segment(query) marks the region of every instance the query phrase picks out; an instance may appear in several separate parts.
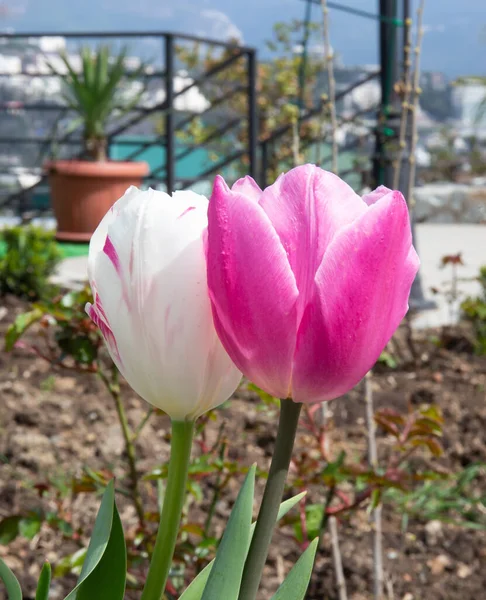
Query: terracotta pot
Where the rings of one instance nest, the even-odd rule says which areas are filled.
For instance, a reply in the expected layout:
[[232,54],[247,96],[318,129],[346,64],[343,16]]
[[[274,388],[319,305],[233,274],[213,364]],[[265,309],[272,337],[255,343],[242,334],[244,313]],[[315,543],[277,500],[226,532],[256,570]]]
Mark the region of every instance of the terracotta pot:
[[130,185],[140,186],[144,176],[148,174],[149,168],[145,162],[119,162],[115,161],[95,162],[72,160],[60,160],[51,162],[46,165],[51,191],[52,204],[57,223],[56,239],[63,241],[70,241],[87,242],[103,217],[116,200],[121,197]]

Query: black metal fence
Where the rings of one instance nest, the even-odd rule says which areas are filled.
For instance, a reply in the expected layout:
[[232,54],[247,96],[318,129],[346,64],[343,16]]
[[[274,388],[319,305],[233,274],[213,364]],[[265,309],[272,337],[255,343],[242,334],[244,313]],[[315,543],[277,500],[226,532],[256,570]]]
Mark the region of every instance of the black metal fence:
[[[254,49],[195,36],[158,32],[104,32],[8,34],[0,37],[0,54],[14,61],[22,60],[21,68],[0,70],[0,206],[9,206],[19,213],[36,207],[35,195],[45,187],[45,175],[42,171],[42,163],[51,156],[71,158],[81,155],[81,126],[74,128],[58,125],[72,122],[72,114],[56,94],[36,94],[34,84],[39,88],[48,79],[59,82],[59,76],[39,67],[47,62],[46,52],[36,45],[39,40],[65,39],[68,46],[90,44],[96,40],[131,47],[138,45],[136,52],[144,51],[151,67],[142,75],[148,90],[148,101],[134,107],[126,117],[111,120],[108,132],[109,156],[128,160],[147,159],[151,168],[146,183],[170,190],[187,188],[209,179],[214,173],[230,168],[237,161],[244,160],[250,174],[257,177],[256,53]],[[184,66],[178,58],[178,49],[190,46],[197,52],[210,51],[212,56],[211,66],[190,77],[180,71]],[[210,103],[206,102],[201,89],[208,85],[218,87],[218,76],[237,66],[244,73],[243,81],[225,88],[224,92],[214,94]],[[207,138],[191,144],[190,135],[182,145],[174,133],[181,133],[193,123],[195,119],[208,119],[215,124]],[[219,157],[210,152],[201,155],[202,148],[218,137],[230,135],[234,141],[231,153]],[[237,94],[247,101],[244,113],[234,114],[228,107]],[[244,135],[235,134],[243,129]]]
[[[83,33],[60,33],[12,34],[0,36],[0,55],[15,57],[22,53],[22,65],[14,73],[0,69],[0,209],[7,207],[23,215],[50,208],[46,179],[41,166],[49,157],[74,158],[82,152],[82,128],[71,128],[72,115],[55,90],[44,96],[33,93],[48,79],[60,83],[59,77],[41,65],[48,60],[38,41],[55,37],[66,40],[66,46],[92,44],[96,40],[113,45],[129,46],[137,56],[148,56],[150,68],[144,71],[143,78],[148,90],[148,101],[141,102],[122,118],[111,119],[108,130],[108,147],[111,158],[129,160],[146,160],[151,167],[146,183],[169,191],[190,188],[208,194],[213,175],[219,172],[234,180],[244,170],[265,186],[268,178],[269,160],[277,154],[279,144],[289,144],[292,125],[282,126],[260,140],[257,118],[257,59],[255,49],[193,36],[163,32],[87,32]],[[339,149],[343,153],[354,151],[365,142],[366,171],[370,171],[377,105],[350,114],[338,114],[339,127],[359,122],[363,133],[349,136]],[[379,77],[379,72],[364,72],[339,88],[336,99],[337,105],[357,89]],[[307,160],[330,166],[330,154],[317,159],[312,153],[314,148],[321,147],[325,134],[313,139],[307,138],[301,149]],[[301,112],[299,122],[301,126],[312,120],[325,121],[326,104],[318,100],[314,107]],[[188,49],[200,56],[211,54],[211,61],[198,60],[192,65],[190,77],[184,70],[181,50]],[[204,137],[195,140],[192,135],[184,135],[197,119],[207,124]],[[339,172],[343,177],[356,175],[359,167],[353,162]],[[230,77],[232,69],[238,69],[239,77]]]

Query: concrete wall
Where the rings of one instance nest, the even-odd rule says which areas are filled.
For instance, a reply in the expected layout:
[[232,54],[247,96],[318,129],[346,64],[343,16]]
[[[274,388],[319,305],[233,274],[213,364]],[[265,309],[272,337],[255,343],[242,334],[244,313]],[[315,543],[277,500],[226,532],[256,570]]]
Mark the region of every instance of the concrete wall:
[[414,194],[415,201],[414,214],[417,223],[453,223],[486,224],[486,181],[480,180],[477,185],[469,184],[441,183],[429,184],[415,189]]

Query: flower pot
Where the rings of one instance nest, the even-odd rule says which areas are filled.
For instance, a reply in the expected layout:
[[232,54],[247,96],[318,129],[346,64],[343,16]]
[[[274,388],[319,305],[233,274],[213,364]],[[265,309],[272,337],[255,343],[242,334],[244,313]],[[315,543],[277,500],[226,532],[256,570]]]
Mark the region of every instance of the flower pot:
[[56,238],[61,241],[87,242],[103,217],[116,200],[120,198],[131,185],[140,186],[144,177],[149,173],[149,166],[143,162],[119,162],[115,161],[93,162],[74,160],[58,160],[46,164],[51,192],[52,205],[57,222],[57,229]]

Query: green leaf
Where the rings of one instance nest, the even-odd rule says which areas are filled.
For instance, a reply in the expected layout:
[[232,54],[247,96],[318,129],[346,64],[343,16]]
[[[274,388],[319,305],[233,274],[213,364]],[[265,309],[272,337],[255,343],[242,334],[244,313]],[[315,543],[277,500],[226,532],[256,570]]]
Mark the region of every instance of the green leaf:
[[19,531],[20,535],[30,540],[34,538],[41,529],[42,521],[41,515],[33,512],[26,517],[22,518],[19,522]]
[[274,595],[271,600],[303,600],[307,590],[311,576],[316,552],[318,544],[318,537],[311,542],[306,550],[301,556],[277,591]]
[[254,464],[250,469],[239,493],[229,519],[203,593],[202,600],[213,600],[217,598],[228,600],[237,600],[244,566],[250,542],[250,535],[254,494],[255,472],[256,468]]
[[8,328],[5,339],[5,347],[6,351],[11,351],[15,344],[27,329],[32,325],[37,322],[43,317],[44,313],[41,309],[35,308],[34,310],[18,315],[12,325]]
[[48,600],[51,578],[51,567],[49,563],[45,562],[40,574],[37,587],[36,593],[35,600]]
[[0,523],[0,545],[7,545],[19,535],[19,523],[22,518],[18,515],[15,515],[4,518]]
[[113,524],[108,544],[104,553],[98,565],[91,574],[82,584],[79,589],[76,596],[76,600],[91,600],[94,598],[103,598],[103,600],[122,600],[125,592],[127,566],[126,547],[122,525],[116,505],[114,506]]
[[[311,538],[318,536],[320,531],[323,515],[324,508],[322,504],[312,504],[305,507],[305,512],[307,535]],[[302,525],[300,519],[293,525],[297,541],[301,543],[305,540],[303,538]]]
[[[126,548],[121,524],[115,503],[114,492],[114,480],[112,479],[107,485],[95,523],[92,535],[77,585],[64,600],[78,600],[96,597],[102,597],[106,600],[122,600],[124,592],[126,573]],[[94,593],[94,583],[97,587]]]
[[[215,561],[213,560],[202,570],[190,584],[180,597],[179,600],[201,600],[204,589],[212,568]],[[284,516],[308,493],[305,491],[281,503],[278,514],[277,520],[280,520]],[[250,541],[256,525],[256,521],[251,525],[250,536]]]
[[72,554],[64,557],[56,563],[54,570],[54,577],[63,577],[69,573],[76,574],[80,574],[85,557],[87,553],[87,548],[81,548]]
[[12,572],[3,561],[4,560],[0,559],[0,579],[3,583],[7,591],[8,600],[22,600],[22,591],[19,583],[15,576]]

